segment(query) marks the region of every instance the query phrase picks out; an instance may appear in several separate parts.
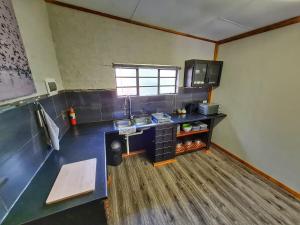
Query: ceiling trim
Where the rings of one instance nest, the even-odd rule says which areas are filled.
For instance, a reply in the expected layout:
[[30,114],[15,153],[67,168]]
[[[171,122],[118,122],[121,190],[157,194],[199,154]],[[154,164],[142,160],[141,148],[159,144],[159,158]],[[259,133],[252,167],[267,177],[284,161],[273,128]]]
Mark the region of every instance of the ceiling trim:
[[182,36],[190,38],[209,42],[213,43],[217,43],[217,41],[198,36],[193,35],[173,30],[153,25],[133,20],[121,17],[116,16],[98,11],[70,4],[54,0],[45,0],[45,2],[49,3],[68,8],[81,11],[84,12],[100,16],[105,17],[116,20],[140,26],[157,30]]
[[296,16],[298,17],[295,17],[285,20],[269,25],[263,27],[250,31],[234,36],[218,41],[217,42],[218,45],[224,44],[230,42],[244,38],[245,38],[262,33],[280,28],[294,24],[299,23],[300,23],[300,16]]

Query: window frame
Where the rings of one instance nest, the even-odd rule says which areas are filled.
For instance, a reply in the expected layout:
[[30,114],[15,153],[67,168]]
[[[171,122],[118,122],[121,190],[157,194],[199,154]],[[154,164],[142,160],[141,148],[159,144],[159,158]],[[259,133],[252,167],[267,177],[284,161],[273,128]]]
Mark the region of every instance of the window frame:
[[[129,64],[113,63],[114,72],[115,74],[116,88],[136,88],[136,95],[129,95],[132,96],[149,96],[168,95],[176,95],[178,92],[178,86],[179,71],[181,68],[177,66],[161,65],[140,64]],[[125,76],[117,76],[116,69],[119,69],[117,68],[124,69],[135,69],[136,73],[136,86],[118,86],[117,83],[117,78],[133,78],[135,77]],[[140,69],[157,69],[158,73],[157,77],[150,76],[148,77],[140,77],[139,70]],[[157,94],[155,95],[140,95],[140,90],[138,90],[142,87],[157,87]],[[140,86],[139,78],[147,78],[145,79],[153,78],[157,78],[157,85]],[[161,77],[161,70],[175,70],[176,72],[175,77]],[[161,85],[160,82],[161,78],[175,78],[175,85]],[[160,93],[160,88],[163,87],[174,87],[176,92],[172,93]],[[125,95],[117,95],[120,96],[127,96]]]

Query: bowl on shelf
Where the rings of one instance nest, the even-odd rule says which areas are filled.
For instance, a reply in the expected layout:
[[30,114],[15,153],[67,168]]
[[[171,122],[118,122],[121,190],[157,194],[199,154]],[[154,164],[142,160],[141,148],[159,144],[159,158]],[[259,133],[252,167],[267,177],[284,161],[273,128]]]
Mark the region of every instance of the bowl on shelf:
[[195,131],[199,131],[201,129],[200,124],[196,123],[193,123],[192,126],[192,130]]
[[192,143],[192,141],[190,140],[186,140],[185,143],[186,146],[190,146]]
[[190,132],[192,129],[192,127],[187,127],[182,129],[186,132]]
[[183,131],[188,132],[192,130],[192,126],[189,124],[183,124],[182,127]]
[[197,139],[193,142],[195,142],[195,144],[199,145],[203,142],[199,139]]
[[184,145],[183,144],[180,140],[178,143],[177,141],[176,148],[180,148]]

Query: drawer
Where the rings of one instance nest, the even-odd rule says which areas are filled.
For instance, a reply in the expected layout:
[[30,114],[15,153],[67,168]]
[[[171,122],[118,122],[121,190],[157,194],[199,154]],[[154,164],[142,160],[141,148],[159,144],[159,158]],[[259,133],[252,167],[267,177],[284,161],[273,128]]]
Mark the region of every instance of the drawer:
[[167,148],[168,147],[172,147],[176,144],[173,143],[175,143],[172,139],[171,141],[161,142],[156,143],[155,145],[156,149]]
[[171,146],[167,147],[158,149],[156,149],[154,153],[155,155],[159,155],[168,153],[172,153],[175,152],[175,146]]
[[160,136],[169,135],[173,134],[174,129],[172,128],[168,128],[164,129],[156,130],[156,136]]
[[160,149],[164,148],[164,142],[157,142],[159,143],[155,143],[155,149]]
[[166,150],[163,148],[159,148],[161,149],[156,149],[154,153],[154,155],[161,155],[165,153],[164,151]]
[[174,125],[172,124],[163,124],[161,125],[157,125],[156,127],[156,131],[164,129],[169,129],[172,128],[170,129],[174,128]]
[[172,146],[164,149],[164,154],[169,153],[175,153],[176,151],[175,146]]
[[161,155],[155,155],[153,158],[153,162],[158,162],[163,161],[163,154],[159,154]]
[[156,139],[156,143],[166,142],[171,141],[173,140],[173,136],[171,135],[165,135],[163,136],[157,136]]
[[167,153],[159,155],[155,155],[154,158],[154,162],[167,161],[165,160],[173,159],[175,156],[175,150],[173,154],[173,152],[171,153]]
[[164,160],[173,159],[175,156],[175,151],[167,153],[166,152],[163,156]]

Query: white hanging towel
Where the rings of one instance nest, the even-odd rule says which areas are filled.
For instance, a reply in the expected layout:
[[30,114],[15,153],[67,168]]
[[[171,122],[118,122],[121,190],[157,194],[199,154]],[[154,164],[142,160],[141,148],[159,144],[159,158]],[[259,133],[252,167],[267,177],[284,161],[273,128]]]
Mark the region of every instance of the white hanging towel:
[[42,108],[45,119],[46,125],[48,130],[52,145],[55,150],[59,150],[60,149],[59,142],[59,129],[55,123],[46,112],[43,108]]

